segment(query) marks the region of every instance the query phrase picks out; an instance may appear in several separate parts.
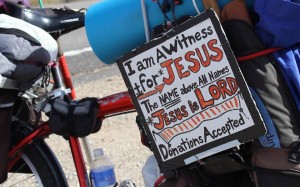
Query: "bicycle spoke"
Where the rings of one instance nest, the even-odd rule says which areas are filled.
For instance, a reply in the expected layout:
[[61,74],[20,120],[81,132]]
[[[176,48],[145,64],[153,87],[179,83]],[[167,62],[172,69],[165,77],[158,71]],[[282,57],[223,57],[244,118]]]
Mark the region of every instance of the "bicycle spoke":
[[[10,186],[16,186],[24,182],[29,180],[29,179],[34,177],[34,176],[32,173],[30,176],[26,176],[26,178],[22,177],[26,175],[27,174],[22,174],[18,172],[21,171],[22,167],[23,169],[26,164],[25,163],[23,164],[17,169],[15,173],[9,173],[9,177],[8,177],[7,181],[14,181],[14,183],[12,184],[7,185]],[[13,179],[11,178],[15,179],[16,179],[16,178],[20,180],[20,181],[11,180]],[[0,186],[3,187],[1,186],[6,185],[7,182],[5,182]],[[20,179],[20,178],[24,178],[25,179]]]
[[[21,180],[20,181],[13,184],[8,185],[11,186],[9,187],[20,185],[18,184],[22,184],[21,186],[22,186],[24,185],[22,183],[26,181],[28,182],[29,179],[34,178],[34,175],[31,175],[26,178]],[[26,175],[25,173],[24,175]],[[14,175],[15,175],[15,174],[14,173]],[[11,178],[11,177],[10,176],[10,178]],[[29,183],[30,183],[30,182],[29,181]]]
[[[33,175],[32,173],[28,174],[19,172],[26,166],[26,163],[24,163],[13,173],[8,173],[9,175],[7,180],[0,186],[3,187],[20,186],[22,187],[27,186],[32,186],[33,183],[35,183],[34,187],[35,186],[40,186],[38,185],[42,183],[38,181],[35,175],[36,171],[33,171]],[[27,159],[24,155],[22,158],[26,161]],[[28,163],[30,168],[31,164],[29,163]],[[13,184],[12,182],[13,180]],[[25,185],[26,184],[28,185]]]

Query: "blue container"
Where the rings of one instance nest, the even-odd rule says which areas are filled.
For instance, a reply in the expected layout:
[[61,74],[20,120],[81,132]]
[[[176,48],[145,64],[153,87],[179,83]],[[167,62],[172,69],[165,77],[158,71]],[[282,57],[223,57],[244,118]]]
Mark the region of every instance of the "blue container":
[[[116,59],[146,42],[142,12],[141,0],[102,0],[97,3],[89,7],[86,14],[85,23],[86,31],[89,42],[94,52],[101,61],[107,64],[114,63]],[[156,2],[149,0],[145,0],[146,8],[150,30],[164,22],[164,17]],[[193,5],[192,0],[182,0],[182,4],[176,6],[176,17],[180,17],[184,15],[188,15],[195,16],[197,13]],[[218,0],[219,7],[223,8],[225,4],[232,0]],[[201,12],[204,10],[201,0],[196,0],[196,4]],[[171,11],[167,13],[169,18],[172,18]],[[253,0],[248,0],[248,5]]]

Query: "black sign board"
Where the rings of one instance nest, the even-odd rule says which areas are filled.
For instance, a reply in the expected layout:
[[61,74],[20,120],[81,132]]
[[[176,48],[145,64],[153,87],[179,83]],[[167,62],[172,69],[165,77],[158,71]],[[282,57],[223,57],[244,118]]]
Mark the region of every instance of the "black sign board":
[[162,172],[184,166],[208,156],[236,146],[259,137],[265,133],[265,127],[252,99],[250,93],[231,50],[228,41],[213,10],[209,10],[176,27],[161,37],[153,40],[120,58],[117,62],[128,89],[146,132],[148,138],[151,142],[153,151]]

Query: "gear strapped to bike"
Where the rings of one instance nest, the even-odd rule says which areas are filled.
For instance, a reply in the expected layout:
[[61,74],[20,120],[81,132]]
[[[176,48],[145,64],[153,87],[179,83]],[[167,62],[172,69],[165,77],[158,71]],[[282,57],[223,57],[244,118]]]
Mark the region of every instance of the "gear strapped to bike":
[[[155,12],[160,14],[149,14],[148,20],[152,21],[152,40],[145,43],[140,33],[140,12],[133,6],[140,5],[134,1],[103,0],[88,10],[85,25],[93,49],[100,59],[104,57],[104,62],[112,63],[121,54],[127,53],[117,60],[118,65],[129,91],[101,98],[88,98],[77,100],[70,93],[72,86],[64,66],[52,62],[51,72],[54,77],[54,89],[39,96],[34,95],[39,93],[34,90],[29,106],[49,116],[49,120],[42,122],[38,121],[36,127],[32,128],[34,122],[14,116],[17,120],[12,123],[14,141],[9,154],[8,171],[16,173],[19,165],[26,165],[22,172],[29,170],[43,186],[68,186],[57,160],[43,140],[47,136],[52,133],[63,136],[70,141],[70,145],[79,180],[81,186],[89,186],[84,162],[77,139],[98,131],[101,126],[101,121],[107,117],[137,110],[136,122],[140,129],[142,143],[153,151],[155,158],[150,156],[143,170],[144,175],[149,164],[154,171],[154,176],[149,183],[145,180],[145,186],[170,186],[174,187],[191,186],[299,186],[299,118],[297,109],[294,104],[295,93],[291,94],[282,77],[276,59],[281,62],[285,51],[278,47],[264,45],[251,25],[256,15],[248,16],[245,1],[219,1],[222,10],[199,12],[196,1],[174,0],[149,1],[143,7],[143,11]],[[24,18],[52,33],[53,38],[59,37],[62,32],[66,32],[83,25],[81,13],[66,9],[66,20],[56,19],[57,10],[47,9],[51,14],[47,17],[43,8],[28,12]],[[14,85],[20,82],[9,75],[17,75],[14,67],[9,64],[11,69],[4,74],[6,83],[11,82],[14,89],[0,97],[0,104],[11,109],[15,99],[17,88],[27,88]],[[117,15],[111,14],[97,15],[110,10],[109,5],[121,8]],[[30,87],[40,75],[38,71],[29,74]],[[202,4],[207,10],[206,3],[219,4],[212,0],[206,1],[202,0]],[[12,110],[3,112],[1,108],[0,118],[7,114],[11,115]],[[29,43],[34,45],[43,43],[30,38]],[[65,80],[61,80],[56,64],[60,68]],[[133,23],[131,30],[125,22],[129,20]],[[15,6],[23,13],[27,11],[21,6]],[[26,34],[18,32],[20,38],[26,38]],[[112,20],[126,24],[112,24]],[[18,108],[14,113],[18,114],[23,108]],[[118,46],[118,50],[111,50],[113,46]],[[275,60],[271,52],[277,52]],[[267,15],[260,15],[262,21]],[[111,32],[111,24],[116,32]],[[43,28],[48,21],[52,23]],[[260,28],[264,27],[263,23],[259,23]],[[298,49],[297,43],[292,50]],[[45,64],[43,60],[37,65]],[[6,179],[4,174],[0,181]],[[63,83],[70,89],[65,89]],[[0,132],[5,135],[6,130]]]

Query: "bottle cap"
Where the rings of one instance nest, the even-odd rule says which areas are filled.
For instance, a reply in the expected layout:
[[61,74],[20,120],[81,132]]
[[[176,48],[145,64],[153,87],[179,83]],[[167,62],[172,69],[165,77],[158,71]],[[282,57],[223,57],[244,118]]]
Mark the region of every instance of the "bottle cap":
[[94,150],[93,151],[95,157],[103,156],[104,154],[104,152],[102,148],[99,148]]

